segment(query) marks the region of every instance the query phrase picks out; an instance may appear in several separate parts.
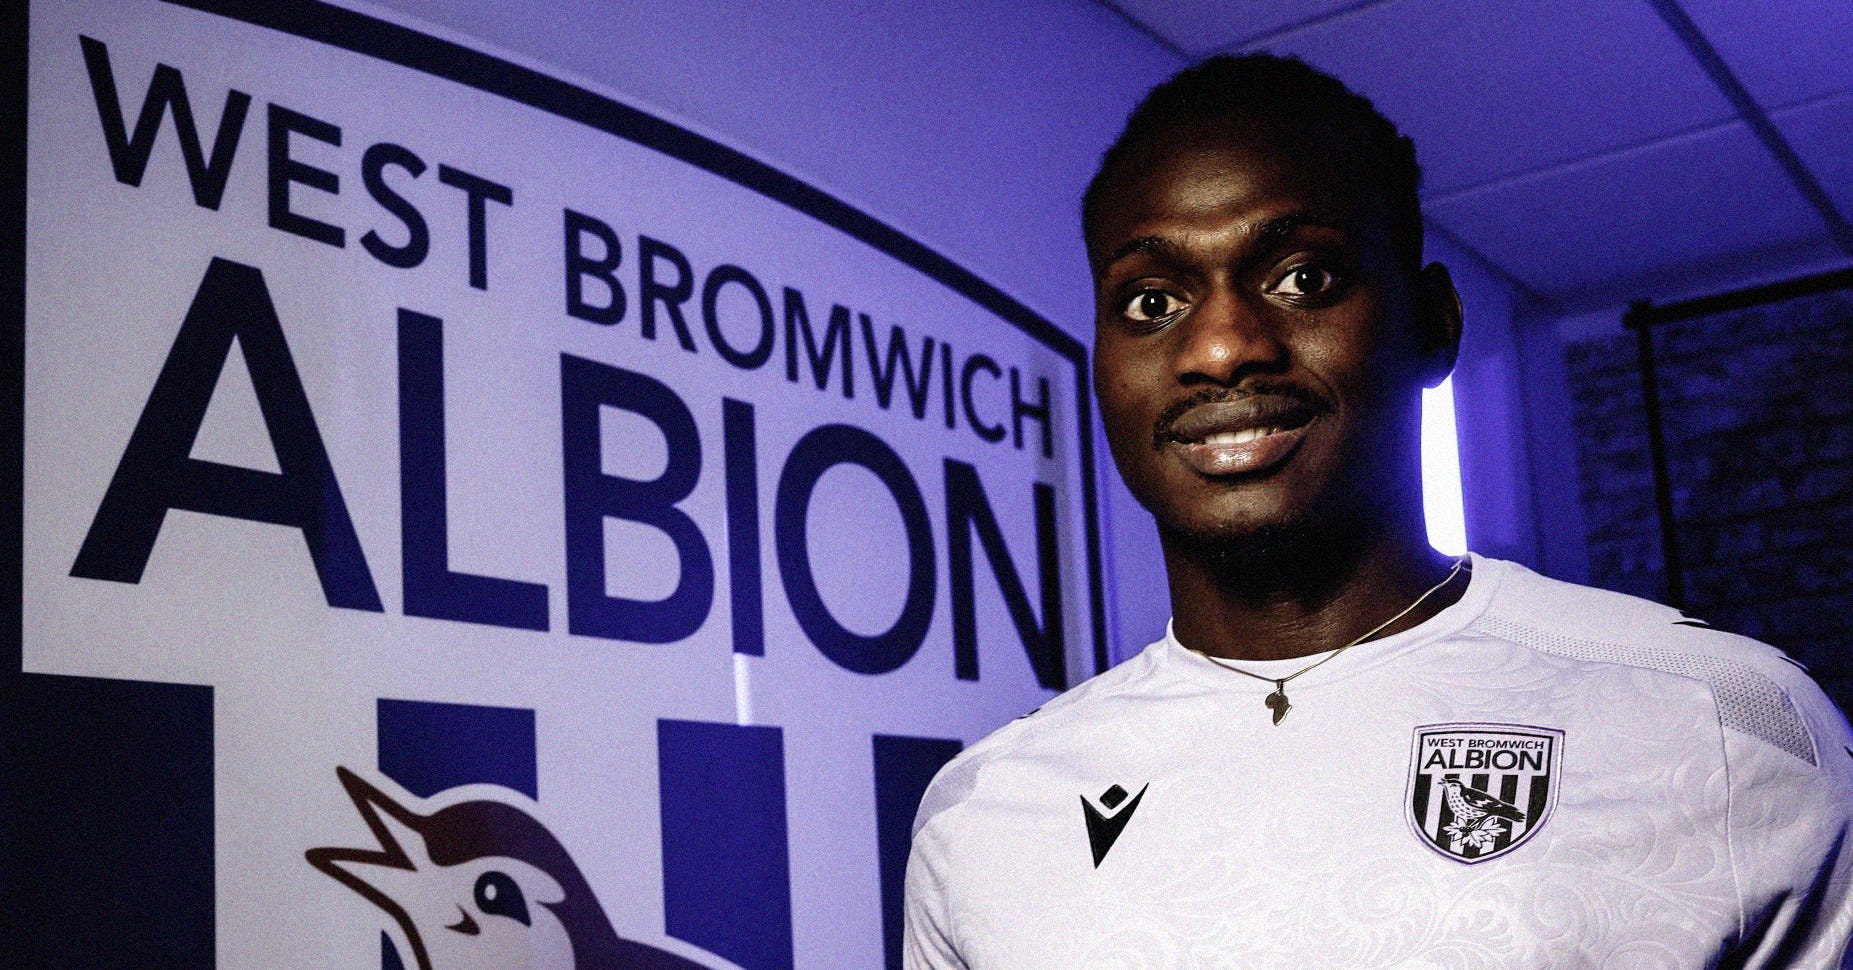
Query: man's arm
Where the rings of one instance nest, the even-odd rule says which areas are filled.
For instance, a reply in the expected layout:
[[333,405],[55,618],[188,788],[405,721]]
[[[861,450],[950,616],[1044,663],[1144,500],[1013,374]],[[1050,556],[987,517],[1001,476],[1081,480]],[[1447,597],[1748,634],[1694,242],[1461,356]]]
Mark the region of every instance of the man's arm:
[[1853,740],[1844,717],[1812,682],[1797,678],[1784,686],[1814,740],[1814,765],[1750,736],[1727,731],[1732,866],[1737,878],[1743,922],[1742,966],[1750,970],[1836,970],[1846,965],[1853,928],[1853,758]]
[[903,957],[903,970],[967,970],[967,964],[956,950],[951,931],[951,902],[942,871],[944,846],[924,827],[915,837],[906,870]]

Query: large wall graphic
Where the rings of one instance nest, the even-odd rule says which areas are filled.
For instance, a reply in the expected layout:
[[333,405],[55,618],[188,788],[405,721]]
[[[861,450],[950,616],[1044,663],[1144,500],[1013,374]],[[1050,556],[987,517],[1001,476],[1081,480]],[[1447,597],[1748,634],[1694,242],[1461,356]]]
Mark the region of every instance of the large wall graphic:
[[[817,968],[894,966],[900,883],[912,810],[929,776],[963,746],[1105,665],[1085,353],[1077,341],[926,247],[799,180],[635,106],[443,38],[310,0],[34,2],[8,17],[9,103],[27,116],[24,157],[9,148],[7,306],[8,425],[20,439],[6,536],[19,544],[6,640],[5,802],[11,950],[31,966]],[[650,57],[613,37],[612,57]]]

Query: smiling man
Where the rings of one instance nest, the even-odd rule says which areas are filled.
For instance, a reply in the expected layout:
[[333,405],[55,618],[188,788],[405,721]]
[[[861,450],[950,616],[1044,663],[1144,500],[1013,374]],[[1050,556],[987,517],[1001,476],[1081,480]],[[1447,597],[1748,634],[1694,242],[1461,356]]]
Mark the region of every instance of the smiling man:
[[1151,92],[1106,155],[1082,206],[1096,294],[1095,382],[1113,455],[1132,492],[1157,519],[1174,619],[1163,640],[970,748],[941,772],[921,804],[907,877],[905,963],[909,968],[1487,967],[1840,967],[1852,926],[1853,745],[1845,721],[1810,680],[1772,648],[1713,630],[1657,604],[1546,579],[1507,561],[1440,557],[1425,544],[1419,470],[1419,393],[1448,374],[1460,339],[1461,309],[1445,268],[1423,262],[1414,147],[1364,99],[1300,62],[1262,55],[1204,61]]

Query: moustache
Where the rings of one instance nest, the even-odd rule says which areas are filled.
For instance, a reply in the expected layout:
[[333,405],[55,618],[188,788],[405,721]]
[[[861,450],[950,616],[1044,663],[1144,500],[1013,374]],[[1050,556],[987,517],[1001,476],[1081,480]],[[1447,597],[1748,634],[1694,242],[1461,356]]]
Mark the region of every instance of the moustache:
[[1245,422],[1258,425],[1277,424],[1302,424],[1314,417],[1334,411],[1334,406],[1326,396],[1300,385],[1280,382],[1259,382],[1235,388],[1221,387],[1205,388],[1166,407],[1154,422],[1153,443],[1156,448],[1170,442],[1188,440],[1189,436],[1178,433],[1174,427],[1185,415],[1204,405],[1233,403],[1245,405]]

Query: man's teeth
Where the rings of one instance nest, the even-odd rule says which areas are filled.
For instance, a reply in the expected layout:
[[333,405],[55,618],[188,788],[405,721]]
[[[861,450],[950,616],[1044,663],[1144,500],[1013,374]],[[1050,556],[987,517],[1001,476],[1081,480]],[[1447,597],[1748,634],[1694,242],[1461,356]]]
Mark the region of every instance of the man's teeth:
[[1222,432],[1209,435],[1204,438],[1202,443],[1208,445],[1238,445],[1250,442],[1265,436],[1277,433],[1282,429],[1275,427],[1265,427],[1261,428],[1246,428],[1238,431]]

